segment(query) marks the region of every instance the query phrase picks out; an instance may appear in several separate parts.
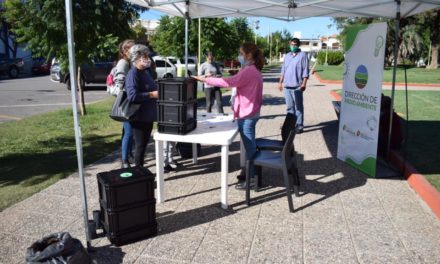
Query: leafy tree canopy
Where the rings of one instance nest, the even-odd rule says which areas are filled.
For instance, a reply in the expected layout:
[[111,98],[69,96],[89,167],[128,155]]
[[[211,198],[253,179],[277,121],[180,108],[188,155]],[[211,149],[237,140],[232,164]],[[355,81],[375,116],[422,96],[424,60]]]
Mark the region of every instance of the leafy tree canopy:
[[[118,42],[130,36],[130,25],[138,16],[138,12],[145,9],[132,5],[123,0],[72,0],[73,23],[76,57],[78,64],[89,62],[94,58],[103,59],[116,52]],[[62,68],[66,71],[68,64],[67,37],[66,30],[65,0],[30,0],[26,1],[16,0],[6,0],[4,4],[5,11],[3,15],[7,22],[11,24],[12,30],[16,36],[16,40],[20,43],[27,43],[34,55],[48,58],[54,56],[60,61]]]
[[[238,49],[241,43],[252,40],[252,32],[245,18],[239,18],[233,19],[229,22],[223,18],[206,18],[201,20],[201,49],[203,54],[209,51],[214,52],[216,58],[220,59],[236,57],[238,53]],[[163,16],[160,20],[160,24],[152,40],[153,47],[162,55],[171,56],[183,57],[185,53],[184,47],[185,27],[185,19],[178,17],[173,17]],[[198,43],[198,19],[189,20],[189,41],[188,46],[190,55],[197,55]]]
[[[428,58],[429,46],[431,46],[431,63],[428,67],[433,68],[437,68],[438,55],[438,51],[440,47],[440,9],[433,10],[409,17],[404,18],[400,20],[400,35],[398,44],[399,50],[399,61],[405,59],[405,60],[414,62],[420,58]],[[392,60],[392,56],[393,46],[395,42],[395,19],[375,18],[334,18],[333,20],[338,29],[342,29],[340,36],[341,43],[345,43],[344,42],[348,27],[360,24],[367,24],[377,22],[386,22],[388,25],[388,30],[387,34],[385,59],[388,65]]]

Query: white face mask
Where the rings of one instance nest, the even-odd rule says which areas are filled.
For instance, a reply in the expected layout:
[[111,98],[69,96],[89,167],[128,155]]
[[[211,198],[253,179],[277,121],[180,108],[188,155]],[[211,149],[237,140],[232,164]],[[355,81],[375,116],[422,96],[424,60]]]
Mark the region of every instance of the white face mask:
[[243,55],[239,55],[238,58],[238,60],[242,66],[246,65],[247,64],[247,60],[245,59]]
[[142,58],[138,61],[138,65],[142,67],[144,69],[151,67],[151,61],[152,60],[148,59],[149,60]]

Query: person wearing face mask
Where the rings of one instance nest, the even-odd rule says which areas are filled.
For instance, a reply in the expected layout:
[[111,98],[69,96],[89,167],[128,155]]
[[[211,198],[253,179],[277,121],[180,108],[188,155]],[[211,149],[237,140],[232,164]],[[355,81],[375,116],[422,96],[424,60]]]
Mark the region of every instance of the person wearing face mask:
[[[214,104],[214,101],[216,101],[217,107],[217,113],[224,113],[222,103],[222,96],[221,92],[220,87],[215,87],[205,83],[204,88],[206,103],[206,109],[208,113],[210,113]],[[200,67],[198,71],[198,75],[203,75],[206,77],[210,76],[215,77],[221,77],[222,74],[218,66],[214,61],[214,57],[212,52],[208,52],[206,56],[206,60]]]
[[[263,99],[263,80],[261,72],[265,62],[263,54],[259,48],[253,43],[243,43],[240,48],[240,55],[238,58],[242,66],[241,70],[234,76],[226,78],[222,78],[199,76],[193,78],[212,86],[225,87],[236,87],[237,93],[233,107],[234,117],[236,121],[244,147],[246,151],[246,159],[248,160],[252,158],[256,151],[255,130],[256,124],[260,116],[260,111]],[[245,183],[245,177],[240,177],[236,188],[242,190],[246,188]],[[251,187],[254,183],[254,167],[251,167]]]
[[144,45],[135,45],[129,49],[129,56],[133,66],[129,71],[126,77],[125,86],[128,98],[131,103],[140,104],[140,108],[133,119],[130,123],[133,131],[133,136],[136,143],[135,146],[135,153],[134,158],[135,162],[135,166],[143,167],[144,163],[144,158],[146,146],[150,137],[153,126],[153,122],[157,120],[157,114],[156,103],[158,96],[157,88],[156,84],[146,69],[151,66],[151,61],[148,55],[150,50]]
[[285,57],[281,70],[281,74],[278,85],[278,89],[284,93],[288,113],[294,114],[296,117],[296,123],[295,125],[297,133],[302,133],[304,127],[303,123],[304,119],[303,94],[306,88],[307,81],[309,76],[309,62],[306,53],[302,52],[299,47],[301,43],[298,38],[293,38],[290,42],[290,52]]
[[[119,91],[123,90],[125,86],[125,79],[130,67],[129,53],[129,49],[135,44],[134,40],[128,39],[119,44],[119,59],[116,66],[116,70],[114,76],[114,81],[115,85]],[[121,161],[122,159],[121,167],[126,168],[130,167],[129,157],[132,157],[133,138],[132,129],[129,122],[123,122],[121,145]]]

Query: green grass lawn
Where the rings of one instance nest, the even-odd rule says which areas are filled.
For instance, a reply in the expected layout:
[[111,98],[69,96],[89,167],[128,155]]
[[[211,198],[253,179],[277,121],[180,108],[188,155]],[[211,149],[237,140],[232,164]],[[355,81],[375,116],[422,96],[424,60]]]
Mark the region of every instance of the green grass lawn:
[[[70,108],[28,118],[19,121],[0,124],[0,211],[11,205],[24,199],[77,171],[77,161],[73,123],[73,116]],[[108,114],[113,102],[113,98],[95,104],[87,105],[87,115],[80,118],[82,138],[84,165],[90,164],[119,149],[122,127],[122,123],[110,119]],[[197,98],[204,101],[204,92],[198,92]]]
[[[412,164],[436,189],[440,191],[440,155],[438,154],[440,147],[440,138],[438,137],[440,130],[440,91],[408,91],[409,118],[409,122],[404,122],[408,129],[406,157],[410,164]],[[395,96],[395,102],[394,107],[396,112],[405,119],[406,108],[405,105],[405,91],[396,91]],[[390,95],[392,91],[386,90],[384,94]]]
[[[436,69],[415,68],[407,69],[407,79],[408,83],[425,83],[440,84],[440,68]],[[342,80],[343,72],[343,66],[327,66],[319,65],[316,67],[316,71],[322,79],[327,80]],[[392,82],[392,68],[388,67],[384,69],[384,74],[383,78],[384,82]],[[398,68],[396,75],[396,82],[404,82],[404,72],[403,68]]]
[[[0,210],[29,196],[45,188],[59,180],[77,171],[77,162],[72,113],[71,108],[28,118],[15,122],[4,123],[0,125],[0,164]],[[87,106],[88,115],[80,118],[83,148],[84,164],[89,164],[118,149],[120,145],[122,123],[111,120],[108,115],[113,99]]]

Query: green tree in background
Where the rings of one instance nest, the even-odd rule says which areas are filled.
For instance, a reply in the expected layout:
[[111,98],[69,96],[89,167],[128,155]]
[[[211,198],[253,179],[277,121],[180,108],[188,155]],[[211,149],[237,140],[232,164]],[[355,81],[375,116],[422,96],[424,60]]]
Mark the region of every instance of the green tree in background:
[[419,33],[419,27],[413,23],[402,28],[402,38],[401,43],[399,49],[402,57],[405,58],[409,59],[410,61],[415,62],[421,54],[421,50],[423,46],[423,39]]
[[[73,16],[73,30],[74,34],[76,59],[78,67],[77,72],[81,72],[81,65],[85,63],[91,64],[93,59],[101,60],[106,59],[117,52],[117,44],[120,40],[130,36],[130,28],[129,23],[138,17],[138,11],[143,10],[122,0],[72,0]],[[25,43],[32,51],[34,56],[49,58],[53,56],[57,58],[63,71],[68,72],[68,59],[65,6],[65,0],[31,0],[27,1],[13,0],[5,0],[3,17],[11,26],[11,31],[15,34],[17,43]],[[79,74],[78,79],[80,109],[82,115],[86,115],[83,91],[84,82]]]
[[140,22],[138,22],[131,28],[132,32],[132,34],[130,38],[135,40],[140,43],[147,43],[148,41],[147,30],[145,27],[144,28]]
[[416,16],[418,25],[423,25],[421,29],[425,29],[425,33],[424,36],[429,36],[429,38],[423,38],[429,40],[428,44],[425,40],[425,46],[431,46],[431,53],[430,64],[426,68],[434,69],[438,67],[439,54],[440,44],[440,7],[439,9],[433,10],[420,14]]
[[[201,20],[201,47],[202,53],[209,51],[213,51],[217,59],[223,59],[236,57],[238,53],[238,49],[241,43],[252,39],[252,32],[249,28],[246,19],[242,18],[233,19],[229,22],[223,18],[206,18]],[[178,17],[173,17],[163,16],[160,20],[160,24],[155,34],[152,39],[152,44],[159,54],[166,56],[171,56],[184,57],[185,51],[184,43],[185,31],[185,19]],[[192,19],[189,24],[189,37],[188,44],[189,54],[193,55],[197,54],[198,46],[198,19]]]
[[[130,25],[138,16],[138,12],[145,9],[134,6],[122,0],[72,0],[73,14],[73,26],[75,42],[76,58],[78,64],[89,62],[98,56],[116,54],[117,49],[114,44],[131,36]],[[59,60],[63,70],[67,70],[68,63],[65,5],[65,0],[31,0],[27,1],[13,0],[6,0],[4,4],[5,10],[3,16],[11,26],[11,30],[16,36],[17,43],[26,43],[34,55],[48,58],[54,55]]]
[[251,28],[250,27],[247,19],[243,17],[238,17],[240,18],[234,18],[230,21],[229,25],[232,27],[232,31],[233,31],[235,35],[234,37],[239,40],[239,44],[241,44],[245,42],[252,42],[254,38],[253,39],[254,34]]
[[[400,20],[400,36],[398,44],[399,49],[398,58],[399,64],[404,59],[413,63],[419,59],[428,57],[429,50],[429,46],[431,46],[431,51],[430,64],[427,68],[438,68],[438,51],[440,47],[440,9],[436,9],[412,16],[404,18]],[[385,56],[385,62],[388,66],[391,65],[393,53],[395,28],[395,19],[375,18],[334,18],[333,21],[341,31],[339,39],[343,45],[348,27],[360,24],[366,24],[378,22],[386,22],[388,26]]]

